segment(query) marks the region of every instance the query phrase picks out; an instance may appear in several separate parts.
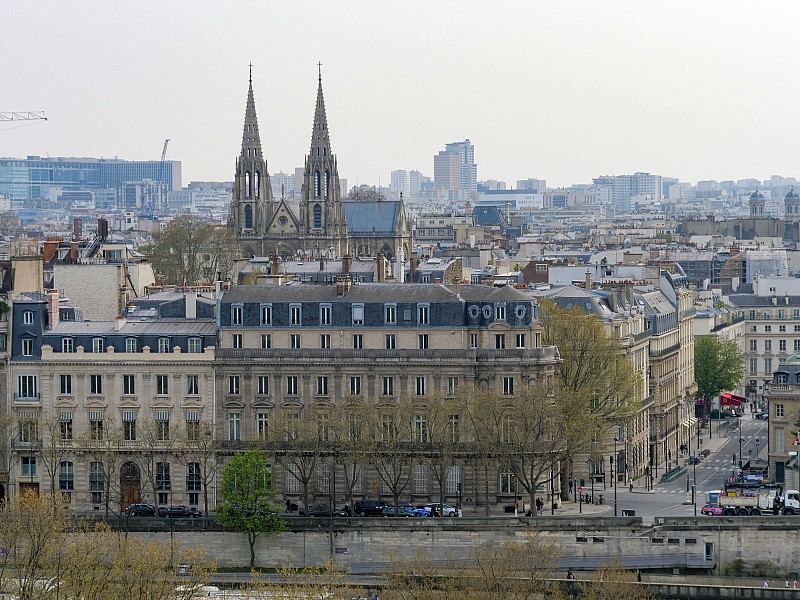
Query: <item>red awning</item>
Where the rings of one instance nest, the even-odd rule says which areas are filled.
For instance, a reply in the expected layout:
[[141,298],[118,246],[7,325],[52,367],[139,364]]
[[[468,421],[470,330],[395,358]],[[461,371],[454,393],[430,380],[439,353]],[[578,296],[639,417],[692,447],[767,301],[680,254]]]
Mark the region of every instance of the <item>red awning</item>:
[[738,406],[742,403],[746,401],[746,398],[729,393],[722,393],[720,396],[720,406]]

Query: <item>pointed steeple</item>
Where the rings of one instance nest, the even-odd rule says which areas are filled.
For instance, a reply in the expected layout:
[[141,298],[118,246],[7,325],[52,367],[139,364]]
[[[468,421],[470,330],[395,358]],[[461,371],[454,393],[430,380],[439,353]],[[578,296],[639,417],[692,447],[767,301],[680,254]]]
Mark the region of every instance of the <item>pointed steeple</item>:
[[318,63],[319,70],[318,83],[318,88],[313,128],[311,142],[311,147],[310,156],[314,157],[318,156],[323,157],[332,155],[330,143],[327,120],[324,102],[321,74],[321,63]]
[[250,66],[249,86],[246,107],[242,144],[242,152],[240,156],[253,158],[261,156],[261,145],[252,84],[252,62]]

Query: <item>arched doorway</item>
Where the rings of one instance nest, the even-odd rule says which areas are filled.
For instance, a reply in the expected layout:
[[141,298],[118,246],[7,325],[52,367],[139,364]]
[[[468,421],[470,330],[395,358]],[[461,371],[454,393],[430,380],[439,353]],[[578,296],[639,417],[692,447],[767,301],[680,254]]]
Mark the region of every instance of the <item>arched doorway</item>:
[[141,493],[141,477],[139,468],[134,462],[126,462],[121,466],[120,479],[120,486],[122,502],[122,508],[124,509],[130,504],[137,503],[142,500]]

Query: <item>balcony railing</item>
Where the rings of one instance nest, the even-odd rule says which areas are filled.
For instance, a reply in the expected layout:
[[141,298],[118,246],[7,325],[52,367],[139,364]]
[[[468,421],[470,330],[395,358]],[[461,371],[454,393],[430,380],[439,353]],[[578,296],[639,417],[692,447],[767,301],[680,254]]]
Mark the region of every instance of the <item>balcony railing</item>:
[[439,349],[417,350],[410,349],[388,350],[376,349],[364,350],[342,349],[244,349],[219,348],[215,351],[217,358],[252,359],[262,358],[266,359],[333,360],[340,359],[344,360],[361,359],[367,360],[382,359],[458,359],[479,362],[507,359],[519,360],[524,359],[542,361],[550,361],[559,359],[556,347],[547,347],[523,349]]
[[786,392],[790,391],[791,388],[789,384],[778,384],[772,383],[769,387],[769,391],[773,391]]
[[37,394],[33,395],[29,394],[21,394],[15,393],[13,397],[14,402],[40,402],[40,396]]
[[680,344],[675,344],[671,346],[661,350],[650,350],[650,356],[654,358],[659,358],[679,351],[680,347]]

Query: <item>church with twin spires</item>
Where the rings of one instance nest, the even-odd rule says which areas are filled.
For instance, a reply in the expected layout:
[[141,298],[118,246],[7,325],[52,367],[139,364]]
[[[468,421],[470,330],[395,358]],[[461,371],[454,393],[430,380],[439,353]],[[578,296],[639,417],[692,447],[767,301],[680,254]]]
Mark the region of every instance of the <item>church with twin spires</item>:
[[403,263],[411,254],[411,226],[406,216],[402,200],[343,200],[341,196],[337,160],[332,151],[324,102],[321,73],[319,78],[309,154],[305,158],[302,189],[299,202],[273,197],[267,162],[263,155],[255,106],[251,72],[246,105],[241,151],[237,159],[230,211],[229,226],[242,246],[246,257],[277,255],[285,259],[337,259],[346,256],[377,256],[380,252],[388,259]]

